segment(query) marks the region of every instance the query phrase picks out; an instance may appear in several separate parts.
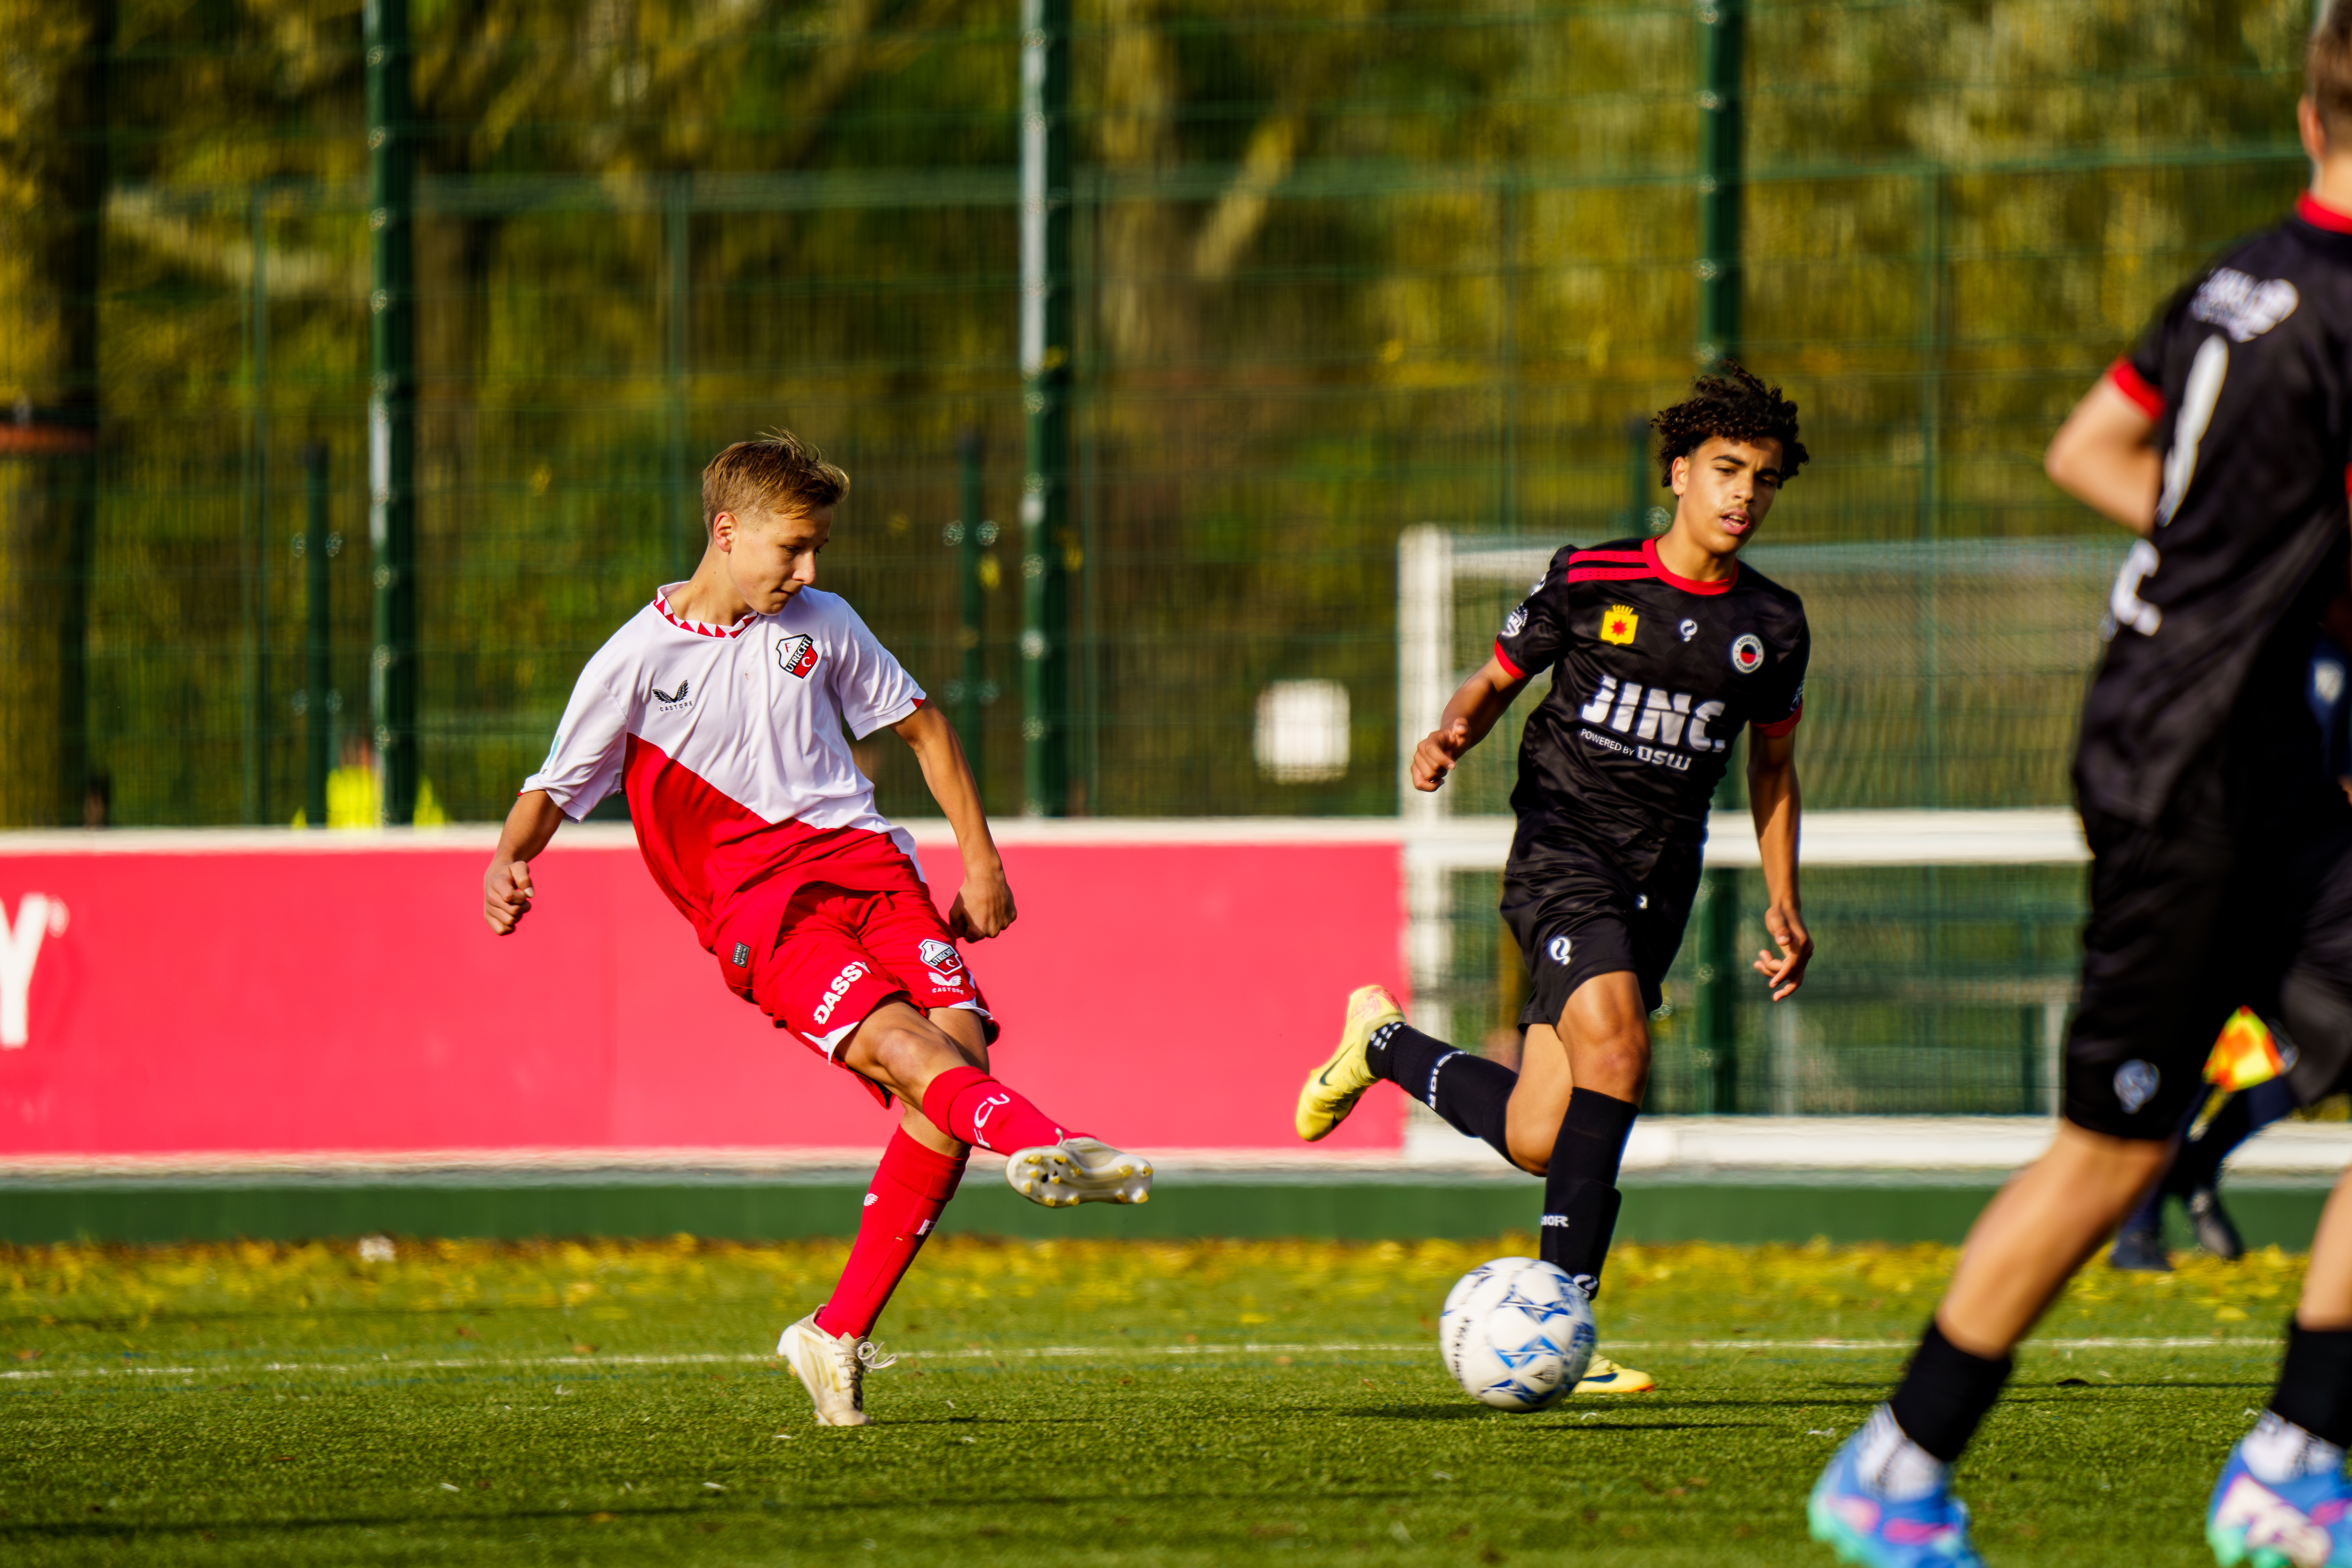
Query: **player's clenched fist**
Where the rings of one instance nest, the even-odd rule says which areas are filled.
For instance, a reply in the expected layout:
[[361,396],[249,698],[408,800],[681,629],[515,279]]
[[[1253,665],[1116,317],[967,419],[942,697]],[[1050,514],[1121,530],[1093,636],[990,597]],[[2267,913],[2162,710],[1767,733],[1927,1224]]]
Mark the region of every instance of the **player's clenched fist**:
[[953,900],[947,920],[952,932],[962,941],[989,940],[1010,927],[1017,914],[1008,883],[999,866],[992,873],[967,874],[966,880]]
[[494,860],[484,877],[484,917],[496,934],[510,934],[531,906],[532,889],[528,862]]
[[1417,791],[1435,791],[1473,742],[1467,720],[1457,718],[1423,738],[1415,749],[1412,763],[1412,783]]

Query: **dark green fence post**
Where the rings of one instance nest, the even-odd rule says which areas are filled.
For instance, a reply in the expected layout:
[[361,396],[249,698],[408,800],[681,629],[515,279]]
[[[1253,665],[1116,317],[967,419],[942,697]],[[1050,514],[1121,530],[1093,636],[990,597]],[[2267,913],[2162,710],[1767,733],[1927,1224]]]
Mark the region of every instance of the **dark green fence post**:
[[304,448],[306,518],[304,559],[306,573],[305,679],[305,821],[313,829],[327,826],[327,779],[332,764],[330,699],[331,660],[331,581],[329,563],[327,450],[322,443],[311,443]]
[[668,510],[671,569],[689,574],[703,551],[689,542],[699,518],[698,508],[688,500],[692,483],[687,451],[688,335],[690,324],[691,235],[690,222],[691,174],[677,172],[667,176],[663,186],[667,291],[666,362]]
[[982,563],[983,547],[993,542],[992,525],[983,523],[982,481],[982,438],[978,429],[968,429],[959,437],[960,516],[950,542],[958,548],[960,678],[956,685],[955,718],[959,737],[973,775],[985,795],[982,708],[985,701],[984,605]]
[[[1703,369],[1739,353],[1744,135],[1741,108],[1745,0],[1701,0],[1698,14],[1700,42],[1699,326],[1696,356]],[[1698,1034],[1710,1063],[1709,1110],[1727,1114],[1738,1109],[1737,1005],[1739,968],[1736,948],[1741,879],[1737,870],[1717,869],[1703,877]],[[1729,769],[1717,801],[1738,805],[1747,798],[1740,776],[1745,752],[1735,746],[1728,754]]]
[[370,180],[372,380],[369,421],[370,541],[373,556],[374,616],[370,681],[373,739],[381,772],[383,822],[404,826],[413,820],[418,784],[414,462],[415,410],[413,187],[415,164],[407,0],[366,0],[364,21]]
[[1629,503],[1626,531],[1630,534],[1647,534],[1656,531],[1651,527],[1649,514],[1657,489],[1653,470],[1649,416],[1638,413],[1629,418],[1626,426],[1626,453]]
[[1024,382],[1026,450],[1021,506],[1023,598],[1022,665],[1024,815],[1058,817],[1066,812],[1069,774],[1067,558],[1077,554],[1070,523],[1067,479],[1071,384],[1071,221],[1069,137],[1069,0],[1024,0],[1022,41],[1021,287],[1020,353]]
[[270,547],[269,386],[268,184],[256,184],[248,192],[252,262],[248,290],[247,347],[249,410],[245,490],[247,579],[245,584],[246,623],[242,819],[250,826],[269,820],[270,755],[277,728],[271,719],[269,647],[271,642],[269,585],[277,558]]
[[1738,353],[1740,321],[1744,133],[1741,102],[1746,0],[1701,0],[1698,13],[1700,45],[1700,223],[1698,358],[1703,368]]
[[1696,1027],[1695,1033],[1704,1055],[1700,1109],[1706,1113],[1729,1114],[1738,1111],[1738,1071],[1737,946],[1741,875],[1736,868],[1710,870],[1702,879],[1697,912],[1701,928]]

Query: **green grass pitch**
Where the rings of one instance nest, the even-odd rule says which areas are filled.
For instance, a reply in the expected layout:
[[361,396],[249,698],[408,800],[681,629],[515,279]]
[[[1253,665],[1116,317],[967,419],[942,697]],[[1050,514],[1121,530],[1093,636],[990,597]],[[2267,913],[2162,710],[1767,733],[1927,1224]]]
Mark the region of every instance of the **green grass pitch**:
[[[1883,1394],[1953,1260],[1948,1247],[1620,1247],[1600,1306],[1604,1348],[1660,1374],[1660,1391],[1516,1416],[1483,1410],[1454,1391],[1435,1358],[1432,1321],[1446,1287],[1472,1264],[1529,1243],[1000,1243],[948,1237],[931,1247],[881,1327],[901,1361],[869,1380],[872,1428],[822,1430],[771,1350],[780,1328],[820,1300],[843,1253],[837,1242],[754,1247],[691,1242],[517,1247],[403,1241],[394,1262],[362,1262],[350,1246],[0,1249],[0,1560],[22,1568],[70,1563],[751,1564],[838,1563],[1829,1563],[1802,1533],[1801,1496],[1822,1460]],[[2200,1510],[2216,1466],[2265,1396],[2301,1260],[2272,1251],[2151,1279],[2093,1268],[2053,1314],[1960,1473],[1992,1565],[2205,1563]]]

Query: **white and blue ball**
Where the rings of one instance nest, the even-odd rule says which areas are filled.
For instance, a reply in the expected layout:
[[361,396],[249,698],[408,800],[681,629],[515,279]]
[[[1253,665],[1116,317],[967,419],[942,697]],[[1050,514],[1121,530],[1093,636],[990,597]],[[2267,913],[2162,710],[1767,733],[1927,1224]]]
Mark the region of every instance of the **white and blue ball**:
[[1448,1370],[1465,1391],[1488,1406],[1509,1411],[1534,1411],[1552,1405],[1578,1384],[1593,1356],[1597,1331],[1591,1303],[1583,1290],[1555,1265],[1526,1258],[1500,1258],[1478,1266],[1456,1283],[1447,1296],[1440,1319],[1440,1349]]

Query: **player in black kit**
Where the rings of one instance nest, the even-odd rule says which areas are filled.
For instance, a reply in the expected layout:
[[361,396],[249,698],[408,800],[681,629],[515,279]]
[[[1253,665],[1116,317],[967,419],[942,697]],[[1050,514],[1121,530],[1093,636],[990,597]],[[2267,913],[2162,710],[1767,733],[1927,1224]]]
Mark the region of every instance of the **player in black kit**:
[[[1898,1390],[1842,1448],[1817,1483],[1809,1509],[1812,1532],[1847,1561],[1880,1568],[1978,1565],[1948,1474],[2007,1379],[2011,1352],[2160,1168],[2220,1024],[2242,999],[2331,1086],[2352,1043],[2352,808],[2321,767],[2320,737],[2300,691],[2321,615],[2347,583],[2347,462],[2352,456],[2352,0],[2334,0],[2313,37],[2299,121],[2315,178],[2292,216],[2210,264],[2168,305],[2145,337],[2079,404],[2051,447],[2047,468],[2059,485],[2140,535],[2112,592],[2109,647],[2086,700],[2074,773],[2093,863],[2080,1003],[2067,1047],[2063,1117],[2050,1151],[2010,1184],[1976,1224],[1950,1285]],[[2270,1409],[2230,1458],[2211,1495],[2207,1535],[2221,1563],[2352,1563],[2352,1491],[2341,1471],[2352,1432],[2352,1187],[2339,1184],[2323,1215]]]
[[[1413,786],[1433,791],[1533,678],[1549,668],[1553,683],[1525,725],[1512,803],[1517,820],[1500,909],[1531,972],[1519,1073],[1412,1030],[1387,990],[1368,985],[1350,996],[1340,1047],[1301,1089],[1297,1130],[1309,1142],[1328,1135],[1374,1080],[1387,1079],[1546,1184],[1541,1255],[1595,1292],[1619,1208],[1618,1167],[1649,1076],[1648,1018],[1681,940],[1697,885],[1710,801],[1740,731],[1753,727],[1747,773],[1769,894],[1765,925],[1779,950],[1756,961],[1778,1001],[1798,989],[1811,952],[1797,892],[1798,791],[1792,741],[1801,712],[1810,638],[1801,600],[1737,559],[1805,458],[1794,405],[1737,363],[1700,379],[1691,398],[1655,416],[1664,479],[1678,500],[1665,535],[1558,551],[1542,578],[1504,622],[1491,660],[1460,687],[1413,757]],[[1577,1392],[1640,1392],[1654,1385],[1648,1375],[1597,1357]]]

